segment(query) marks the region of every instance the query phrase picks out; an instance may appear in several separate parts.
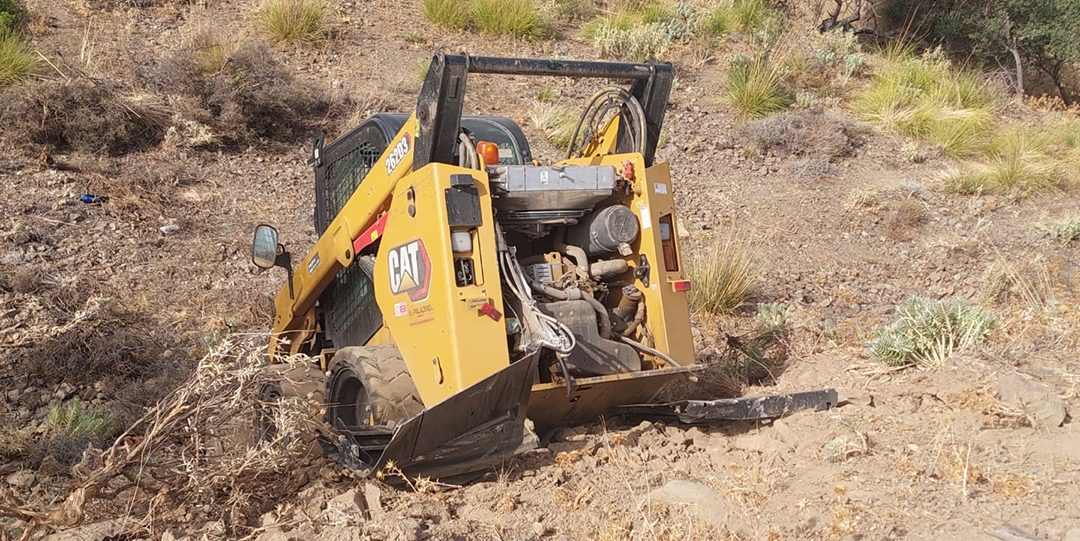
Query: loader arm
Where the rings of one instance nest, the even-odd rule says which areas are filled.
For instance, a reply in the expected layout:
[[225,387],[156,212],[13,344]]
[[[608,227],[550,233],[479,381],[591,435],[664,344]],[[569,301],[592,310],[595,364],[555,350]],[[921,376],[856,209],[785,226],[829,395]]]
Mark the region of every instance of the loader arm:
[[386,211],[398,181],[412,172],[417,120],[414,114],[407,121],[382,154],[359,188],[353,193],[316,243],[299,263],[293,274],[291,286],[287,283],[277,294],[275,300],[276,311],[270,344],[270,355],[285,355],[299,353],[303,345],[312,338],[315,330],[314,306],[317,300],[339,271],[352,263],[361,247],[374,241],[382,233],[377,226],[381,214]]

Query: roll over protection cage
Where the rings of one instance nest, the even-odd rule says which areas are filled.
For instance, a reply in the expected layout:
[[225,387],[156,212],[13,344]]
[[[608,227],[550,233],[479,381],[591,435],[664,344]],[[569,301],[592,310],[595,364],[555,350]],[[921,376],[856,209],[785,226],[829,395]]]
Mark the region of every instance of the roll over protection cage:
[[[652,165],[674,76],[673,66],[669,63],[635,63],[494,57],[446,54],[439,52],[433,57],[422,87],[416,110],[419,124],[419,133],[415,141],[413,166],[416,171],[431,162],[453,163],[457,148],[468,73],[537,76],[555,76],[633,80],[629,92],[641,105],[645,113],[646,125],[646,137],[644,159],[646,166]],[[630,152],[629,134],[625,133],[625,123],[621,123],[616,148],[618,152]]]

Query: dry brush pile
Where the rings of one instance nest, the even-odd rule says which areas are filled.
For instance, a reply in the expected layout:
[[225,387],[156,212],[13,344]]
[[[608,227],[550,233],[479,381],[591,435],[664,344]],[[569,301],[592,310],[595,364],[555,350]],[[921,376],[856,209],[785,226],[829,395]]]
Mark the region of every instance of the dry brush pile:
[[[194,518],[222,522],[235,538],[250,533],[260,515],[280,499],[291,494],[306,481],[305,459],[317,428],[313,415],[319,408],[302,398],[289,398],[260,406],[271,418],[276,430],[255,444],[252,430],[256,400],[263,387],[272,381],[265,354],[265,336],[234,336],[223,341],[200,360],[189,378],[134,422],[104,452],[87,447],[70,483],[61,490],[32,498],[6,487],[0,498],[0,515],[17,519],[27,539],[38,528],[69,529],[91,520],[123,517],[125,532],[158,535],[163,525]],[[283,363],[300,366],[311,362],[305,357],[279,359]]]

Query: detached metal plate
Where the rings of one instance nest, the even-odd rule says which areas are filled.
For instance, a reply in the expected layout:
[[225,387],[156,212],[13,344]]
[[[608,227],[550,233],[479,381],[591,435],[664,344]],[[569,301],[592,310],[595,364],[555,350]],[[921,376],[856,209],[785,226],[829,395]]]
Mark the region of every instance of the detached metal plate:
[[640,417],[676,419],[680,422],[690,424],[724,421],[743,421],[779,418],[795,412],[808,410],[819,411],[830,409],[837,404],[838,397],[836,389],[827,389],[766,396],[711,400],[687,400],[658,404],[638,404],[612,407],[613,412]]

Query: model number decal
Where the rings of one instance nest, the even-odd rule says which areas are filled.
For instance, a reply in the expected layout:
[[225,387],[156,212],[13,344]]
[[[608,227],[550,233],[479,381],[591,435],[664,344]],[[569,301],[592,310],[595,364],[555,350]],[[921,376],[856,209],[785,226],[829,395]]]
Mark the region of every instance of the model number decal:
[[307,265],[307,270],[309,275],[314,273],[318,267],[320,263],[320,258],[317,252],[309,261]]
[[401,163],[410,150],[411,138],[409,134],[405,133],[401,140],[395,146],[385,160],[386,174],[390,175]]
[[409,299],[415,302],[423,299],[427,296],[431,271],[430,259],[422,241],[417,239],[392,249],[387,257],[390,287],[393,294],[408,293]]

